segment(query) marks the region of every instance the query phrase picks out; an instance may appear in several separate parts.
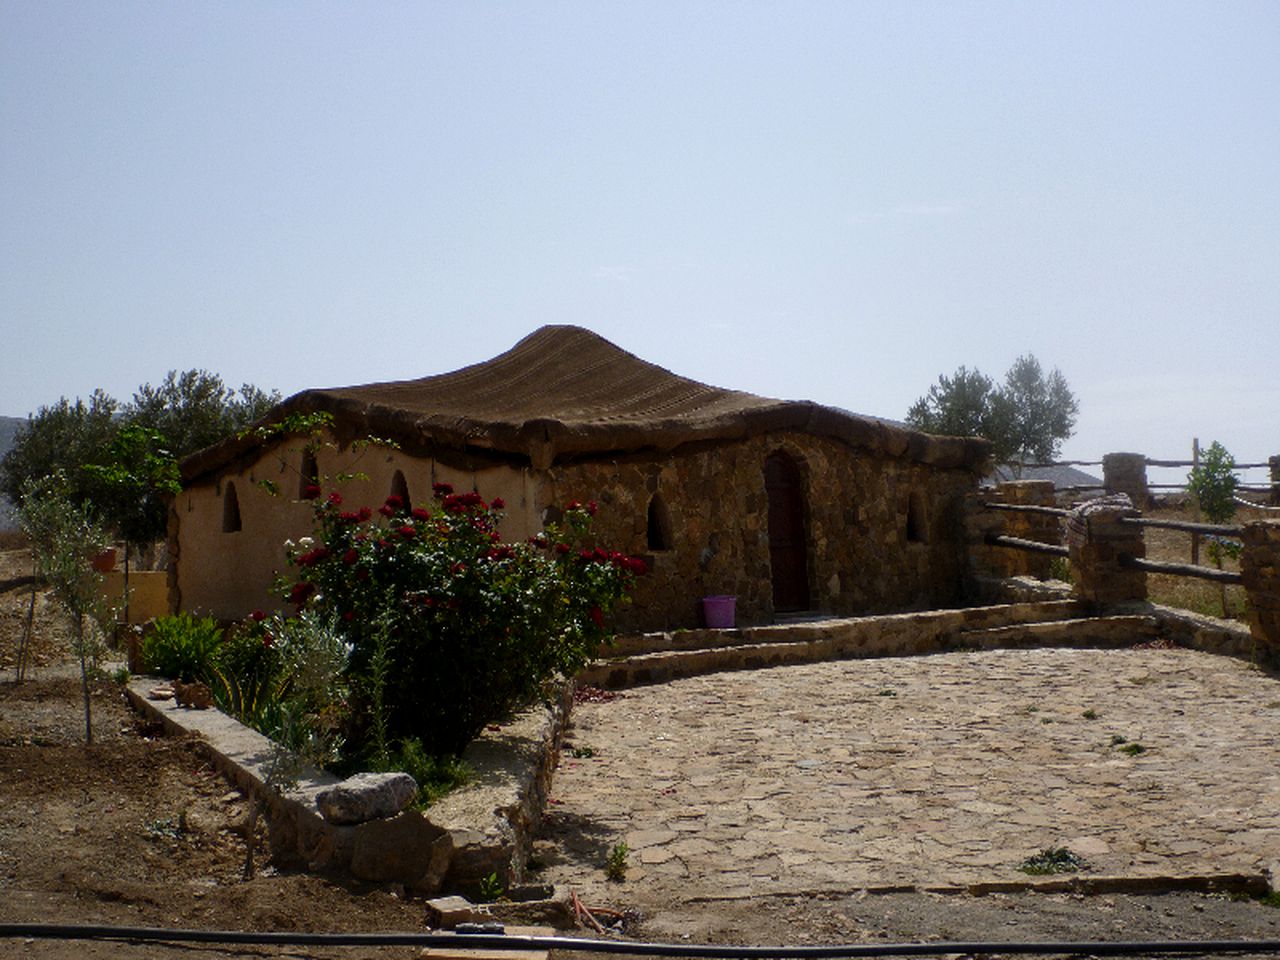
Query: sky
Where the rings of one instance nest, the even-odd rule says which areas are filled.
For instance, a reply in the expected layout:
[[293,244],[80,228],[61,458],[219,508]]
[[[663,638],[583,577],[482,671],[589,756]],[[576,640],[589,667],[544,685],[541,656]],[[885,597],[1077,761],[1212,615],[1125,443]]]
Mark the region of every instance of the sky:
[[997,379],[1024,353],[1063,373],[1081,404],[1077,428],[1061,455],[1082,460],[1125,449],[1160,458],[1188,457],[1192,437],[1223,442],[1243,463],[1280,453],[1280,2],[973,2],[946,0],[353,3],[0,1],[0,414],[16,416],[99,387],[122,400],[171,371],[199,368],[280,392],[424,376],[492,358],[544,323],[577,323],[680,375],[735,389],[899,419],[938,377],[965,365]]

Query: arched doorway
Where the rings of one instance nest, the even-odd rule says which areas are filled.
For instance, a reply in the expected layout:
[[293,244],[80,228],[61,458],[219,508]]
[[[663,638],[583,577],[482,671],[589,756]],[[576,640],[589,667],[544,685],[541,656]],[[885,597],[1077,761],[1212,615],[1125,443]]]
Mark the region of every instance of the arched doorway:
[[764,472],[768,506],[768,527],[774,608],[778,612],[809,610],[810,602],[807,561],[807,543],[802,472],[792,457],[782,452],[777,452],[766,458]]

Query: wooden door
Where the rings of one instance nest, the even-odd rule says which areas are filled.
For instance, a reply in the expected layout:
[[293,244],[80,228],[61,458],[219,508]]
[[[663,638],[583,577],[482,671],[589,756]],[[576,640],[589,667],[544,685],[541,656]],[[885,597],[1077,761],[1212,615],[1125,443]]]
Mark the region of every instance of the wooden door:
[[795,461],[787,454],[779,452],[766,458],[764,474],[768,503],[768,526],[774,607],[779,612],[808,610],[810,605],[807,563],[807,540],[804,521],[804,499],[801,473]]

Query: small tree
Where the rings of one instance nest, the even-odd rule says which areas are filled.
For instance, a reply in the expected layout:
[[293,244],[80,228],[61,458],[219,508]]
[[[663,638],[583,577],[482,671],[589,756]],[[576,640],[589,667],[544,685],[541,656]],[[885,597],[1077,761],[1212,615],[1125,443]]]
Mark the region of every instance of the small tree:
[[279,392],[267,392],[249,384],[242,385],[238,393],[224,384],[220,375],[197,369],[182,372],[170,371],[159,386],[142,384],[125,410],[127,421],[152,430],[164,437],[164,447],[179,459],[215,443],[242,430],[257,420],[281,400]]
[[[1195,500],[1203,516],[1212,524],[1227,524],[1234,518],[1236,511],[1235,495],[1238,484],[1233,456],[1215,440],[1204,454],[1199,464],[1188,475],[1188,490]],[[1224,558],[1237,556],[1240,550],[1239,543],[1213,536],[1208,543],[1208,552],[1218,569],[1222,569]],[[1220,584],[1220,592],[1223,614],[1227,615],[1226,584]]]
[[73,402],[62,397],[55,405],[40,408],[18,433],[11,448],[0,463],[0,490],[16,503],[21,499],[25,484],[58,474],[62,475],[61,485],[72,502],[78,504],[93,500],[98,493],[96,479],[80,470],[83,464],[97,462],[117,431],[118,402],[98,389],[91,396],[87,403],[78,398]]
[[24,484],[18,504],[19,524],[31,539],[39,573],[70,620],[72,627],[72,649],[79,662],[82,684],[86,744],[92,745],[91,703],[89,693],[89,674],[97,659],[95,629],[105,618],[101,576],[93,569],[90,560],[107,542],[107,536],[85,504],[76,504],[68,493],[66,479],[59,474]]
[[952,377],[941,375],[925,397],[920,398],[909,410],[907,420],[912,426],[930,433],[949,436],[997,436],[1004,430],[999,418],[1003,415],[993,381],[976,369],[971,371],[962,365]]
[[1001,441],[1007,452],[1022,461],[1047,461],[1056,457],[1063,441],[1072,434],[1078,410],[1078,404],[1063,375],[1056,368],[1046,376],[1036,358],[1029,354],[1017,359],[1006,375],[1005,383],[999,393],[1004,419],[1004,435]]
[[1006,375],[1004,384],[997,388],[990,379],[978,371],[961,367],[953,377],[941,376],[935,385],[908,410],[907,424],[927,432],[958,436],[981,436],[991,441],[997,460],[1049,460],[1057,455],[1062,442],[1072,434],[1079,406],[1062,373],[1056,369],[1046,376],[1038,360],[1030,354],[1017,359]]
[[143,550],[165,535],[168,511],[166,496],[178,493],[181,489],[177,463],[166,447],[165,439],[159,432],[131,422],[120,429],[108,447],[106,464],[86,464],[85,470],[95,477],[99,491],[96,501],[105,521],[125,541],[124,584],[124,610],[126,622],[129,618],[130,560],[132,549]]

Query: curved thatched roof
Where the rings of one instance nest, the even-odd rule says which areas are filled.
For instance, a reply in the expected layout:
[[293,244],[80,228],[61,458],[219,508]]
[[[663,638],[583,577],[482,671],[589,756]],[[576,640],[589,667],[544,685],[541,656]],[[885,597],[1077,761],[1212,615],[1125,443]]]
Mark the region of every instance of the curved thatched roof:
[[[829,437],[869,452],[944,466],[978,468],[988,456],[988,443],[977,439],[933,437],[889,422],[809,402],[776,400],[698,383],[638,358],[588,330],[571,326],[549,326],[539,329],[498,357],[453,372],[414,380],[305,391],[287,399],[267,417],[271,421],[293,413],[330,412],[342,438],[370,435],[394,439],[410,452],[450,450],[525,460],[542,469],[558,460],[650,450],[664,452],[689,443],[737,440],[773,431],[790,430]],[[232,439],[195,454],[182,463],[184,478],[196,480],[249,453],[255,440]]]

